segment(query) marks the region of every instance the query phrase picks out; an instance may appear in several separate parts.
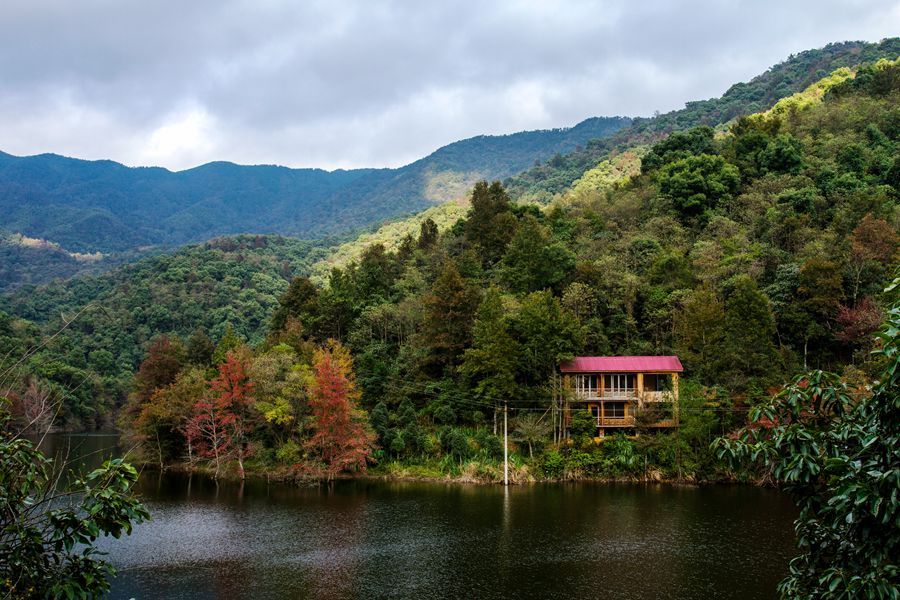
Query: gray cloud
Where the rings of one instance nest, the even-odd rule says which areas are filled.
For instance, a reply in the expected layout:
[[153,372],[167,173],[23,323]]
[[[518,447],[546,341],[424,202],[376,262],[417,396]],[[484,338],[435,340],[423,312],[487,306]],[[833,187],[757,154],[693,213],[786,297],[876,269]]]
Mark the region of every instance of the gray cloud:
[[179,169],[212,160],[324,167],[397,166],[424,155],[445,144],[471,135],[570,125],[594,115],[645,115],[680,107],[686,101],[720,95],[732,83],[752,77],[792,53],[848,39],[876,40],[898,33],[900,7],[895,0],[822,0],[809,2],[714,0],[675,3],[661,0],[453,2],[280,2],[273,0],[193,0],[179,3],[116,0],[11,0],[0,11],[0,149],[17,154],[55,152],[86,158],[110,158],[130,164],[153,164]]

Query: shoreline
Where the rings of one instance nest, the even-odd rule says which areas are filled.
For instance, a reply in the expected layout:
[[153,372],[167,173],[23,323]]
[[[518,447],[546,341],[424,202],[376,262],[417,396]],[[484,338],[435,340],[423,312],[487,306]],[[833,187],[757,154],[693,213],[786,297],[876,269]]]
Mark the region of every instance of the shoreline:
[[[370,471],[338,474],[330,481],[324,478],[301,477],[287,468],[270,471],[264,471],[245,467],[245,480],[263,481],[285,485],[306,486],[327,484],[339,481],[411,482],[482,486],[503,486],[502,478],[475,476],[469,473],[451,474],[430,474],[403,472],[383,472],[377,468]],[[613,484],[656,484],[697,487],[725,485],[737,485],[757,487],[774,487],[763,479],[743,480],[733,477],[721,477],[713,479],[699,479],[692,477],[673,478],[653,474],[646,476],[608,477],[580,476],[548,477],[542,476],[514,477],[510,475],[509,486],[518,486],[539,484],[580,483]],[[145,471],[159,473],[170,472],[189,475],[197,474],[216,479],[211,468],[183,463],[170,464],[161,469],[159,464],[145,463],[134,463],[141,473]],[[232,468],[219,474],[218,480],[231,483],[242,481]]]

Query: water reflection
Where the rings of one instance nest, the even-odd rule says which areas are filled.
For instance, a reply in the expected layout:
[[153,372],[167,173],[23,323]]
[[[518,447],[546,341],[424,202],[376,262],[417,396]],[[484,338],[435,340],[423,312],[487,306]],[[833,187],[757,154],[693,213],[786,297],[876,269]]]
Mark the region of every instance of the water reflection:
[[404,482],[341,482],[331,487],[298,488],[249,479],[246,483],[214,482],[204,477],[146,472],[137,485],[153,514],[153,521],[137,527],[132,537],[102,542],[121,572],[113,587],[113,598],[470,598],[530,597],[549,598],[771,598],[793,552],[792,506],[784,496],[770,490],[739,487],[696,488],[655,485],[602,485],[466,486]]

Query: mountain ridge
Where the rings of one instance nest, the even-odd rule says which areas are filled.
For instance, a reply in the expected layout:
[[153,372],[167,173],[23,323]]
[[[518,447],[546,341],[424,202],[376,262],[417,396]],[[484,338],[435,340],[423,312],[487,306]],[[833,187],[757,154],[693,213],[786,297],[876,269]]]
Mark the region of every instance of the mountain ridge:
[[[462,173],[465,184],[475,176],[497,178],[518,172],[539,158],[568,149],[630,123],[625,117],[595,117],[568,128],[529,131],[497,136],[478,136],[449,144],[416,161],[399,168],[324,169],[313,167],[296,168],[277,165],[241,165],[225,161],[215,161],[180,171],[152,166],[131,167],[108,159],[88,160],[47,153],[21,157],[6,153],[0,154],[0,208],[7,216],[0,227],[15,233],[46,239],[80,252],[115,252],[153,244],[179,245],[225,235],[254,231],[308,237],[342,233],[424,208],[436,202],[425,195],[429,178],[442,173]],[[343,210],[342,222],[333,222],[334,210]],[[478,173],[467,173],[479,164]],[[458,186],[460,196],[467,186]]]

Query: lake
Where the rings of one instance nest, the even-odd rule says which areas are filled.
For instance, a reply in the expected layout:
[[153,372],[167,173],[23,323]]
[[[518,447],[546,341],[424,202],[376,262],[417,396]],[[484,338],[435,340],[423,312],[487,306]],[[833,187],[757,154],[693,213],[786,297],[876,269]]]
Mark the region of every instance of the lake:
[[[217,483],[206,477],[147,471],[136,486],[154,519],[137,527],[131,537],[102,539],[101,545],[120,572],[112,586],[112,598],[609,598],[771,598],[794,553],[792,522],[797,513],[787,496],[772,490],[738,486],[703,487],[637,484],[541,484],[511,487],[409,482],[341,481],[332,487],[302,488],[259,481]],[[47,450],[52,453],[71,444],[73,456],[84,456],[89,467],[115,449],[115,435],[58,435],[47,441]]]

